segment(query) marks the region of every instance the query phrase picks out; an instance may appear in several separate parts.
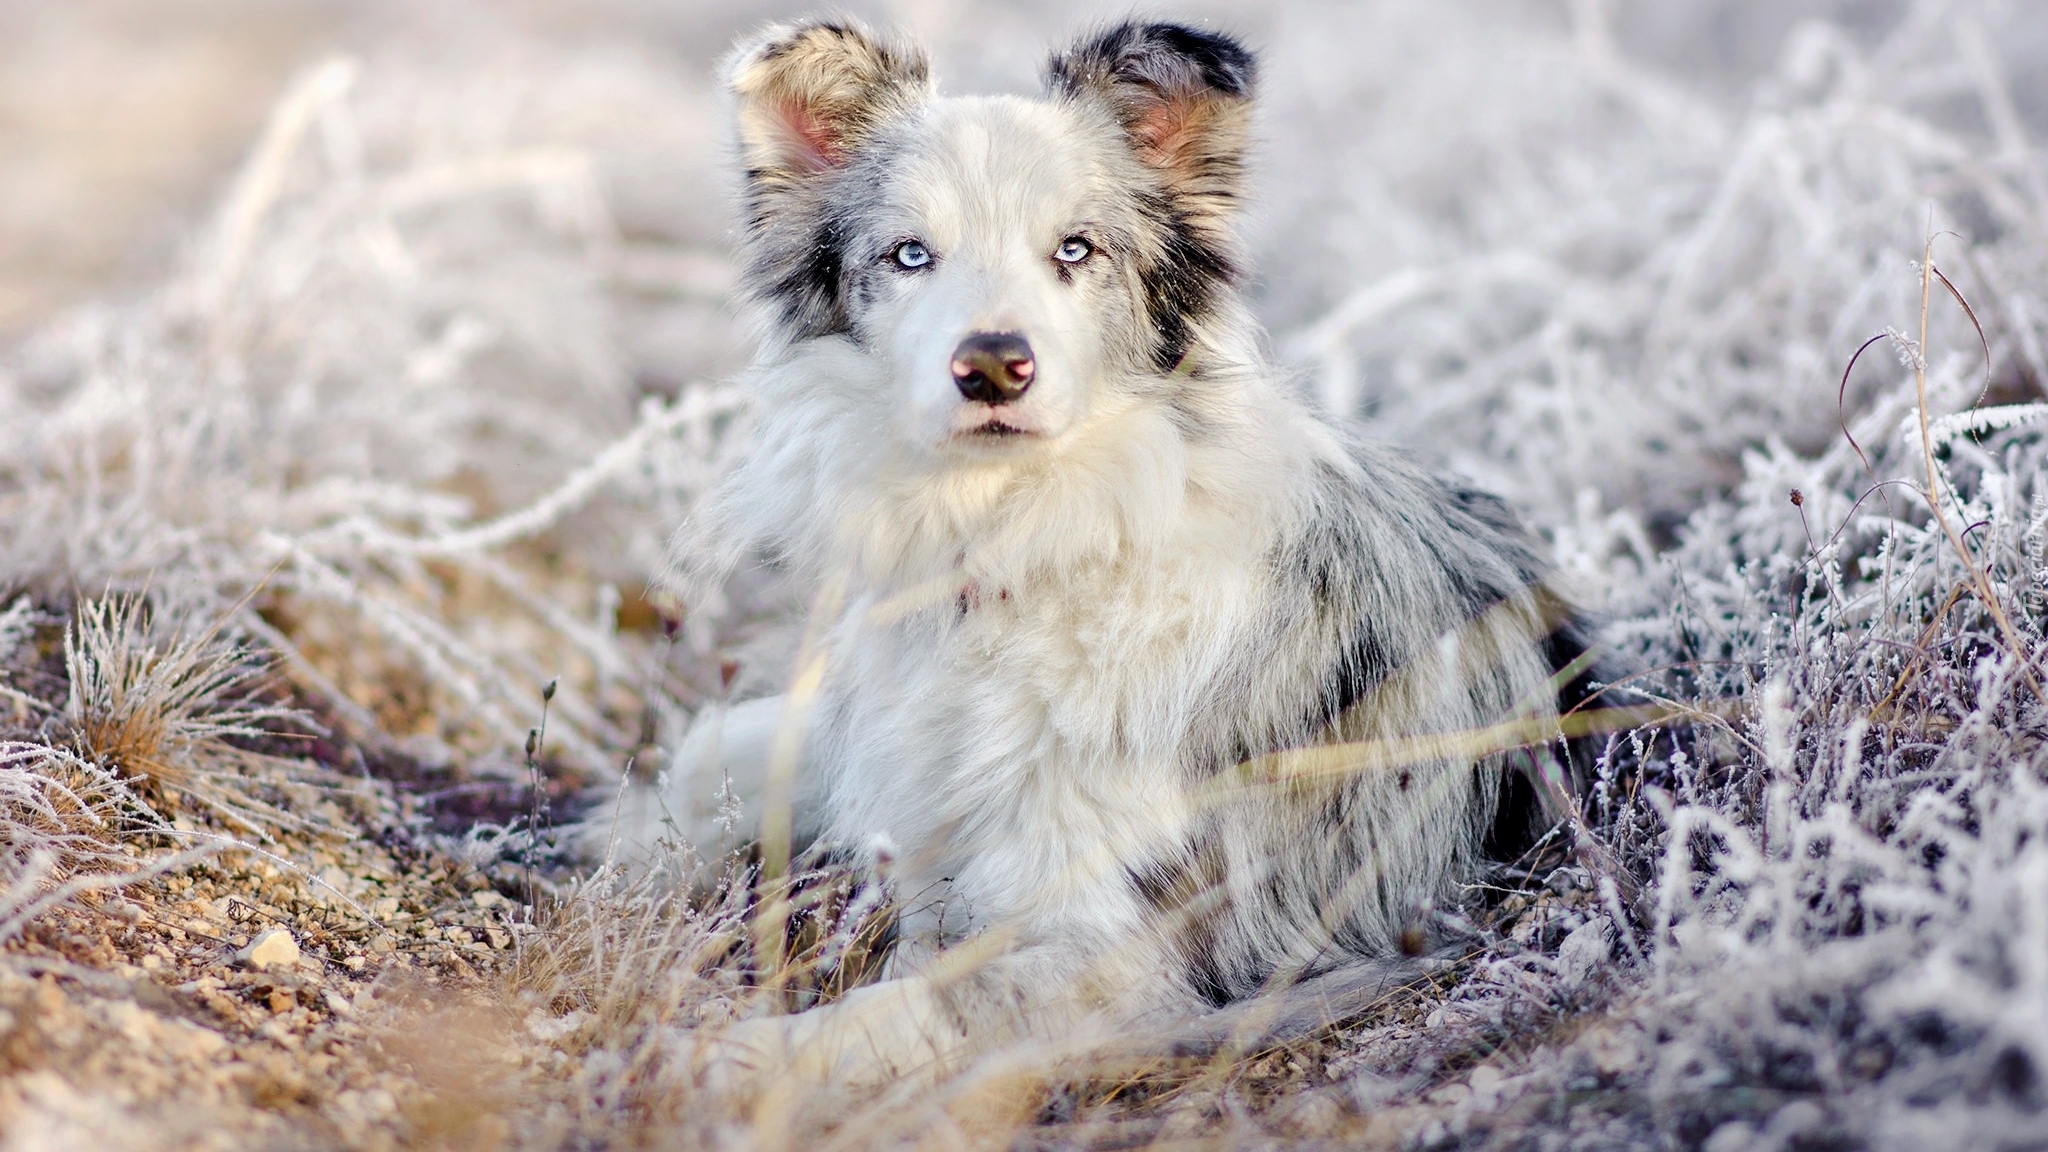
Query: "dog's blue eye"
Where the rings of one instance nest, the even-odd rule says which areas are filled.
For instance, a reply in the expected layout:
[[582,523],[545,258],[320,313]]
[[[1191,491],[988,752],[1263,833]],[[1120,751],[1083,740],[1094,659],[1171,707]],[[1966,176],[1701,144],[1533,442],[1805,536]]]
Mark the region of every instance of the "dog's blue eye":
[[1083,238],[1077,236],[1065,239],[1056,250],[1054,254],[1055,258],[1065,263],[1078,263],[1088,258],[1093,252],[1092,246]]
[[892,252],[892,256],[896,263],[905,268],[919,268],[929,264],[932,258],[927,248],[920,241],[910,240],[898,245]]

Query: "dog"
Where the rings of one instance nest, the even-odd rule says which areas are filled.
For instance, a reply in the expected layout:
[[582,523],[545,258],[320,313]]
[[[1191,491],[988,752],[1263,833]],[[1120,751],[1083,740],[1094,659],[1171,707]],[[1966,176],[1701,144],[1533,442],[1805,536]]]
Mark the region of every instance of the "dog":
[[1506,503],[1433,474],[1316,412],[1268,357],[1239,291],[1246,261],[1236,235],[1257,66],[1231,37],[1181,24],[1128,22],[1098,30],[1050,57],[1042,96],[940,97],[919,48],[845,21],[777,25],[738,47],[725,67],[743,172],[744,272],[769,333],[749,378],[758,402],[758,445],[679,538],[679,560],[701,589],[747,562],[767,563],[812,592],[814,609],[784,692],[705,715],[674,757],[665,803],[687,823],[729,792],[767,811],[766,839],[886,868],[897,902],[897,942],[881,980],[810,1012],[743,1022],[720,1059],[858,1078],[946,1068],[989,1046],[1100,1022],[1164,1024],[1426,952],[1429,915],[1484,866],[1570,814],[1570,770],[1555,743],[1560,703],[1587,686],[1587,631]]

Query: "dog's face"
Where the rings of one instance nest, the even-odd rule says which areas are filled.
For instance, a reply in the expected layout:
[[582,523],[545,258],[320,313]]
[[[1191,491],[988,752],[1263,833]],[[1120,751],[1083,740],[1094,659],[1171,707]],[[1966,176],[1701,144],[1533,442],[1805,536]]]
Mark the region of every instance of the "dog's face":
[[843,24],[779,27],[738,52],[729,70],[746,176],[748,274],[792,341],[846,336],[877,364],[886,387],[872,398],[902,441],[945,458],[1028,452],[1070,435],[1117,406],[1168,393],[1189,371],[1196,329],[1235,277],[1231,233],[1253,70],[1251,56],[1229,39],[1173,25],[1121,25],[1052,57],[1044,99],[936,97],[921,53]]

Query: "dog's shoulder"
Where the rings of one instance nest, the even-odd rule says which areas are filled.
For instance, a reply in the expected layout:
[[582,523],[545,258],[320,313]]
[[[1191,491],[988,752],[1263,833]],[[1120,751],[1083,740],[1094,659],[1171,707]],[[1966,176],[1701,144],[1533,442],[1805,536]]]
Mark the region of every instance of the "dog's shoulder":
[[1359,436],[1340,432],[1339,454],[1326,454],[1316,461],[1299,505],[1302,515],[1296,532],[1282,542],[1282,552],[1301,581],[1319,598],[1352,596],[1359,610],[1379,614],[1401,610],[1433,625],[1473,616],[1517,593],[1547,584],[1551,571],[1537,539],[1503,498],[1425,465],[1405,451]]

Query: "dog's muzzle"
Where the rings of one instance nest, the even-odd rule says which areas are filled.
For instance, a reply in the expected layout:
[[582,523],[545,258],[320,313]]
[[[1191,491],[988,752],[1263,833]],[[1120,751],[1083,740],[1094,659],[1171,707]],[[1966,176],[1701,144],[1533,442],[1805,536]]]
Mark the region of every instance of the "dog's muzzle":
[[958,390],[967,400],[992,405],[1014,401],[1028,390],[1035,374],[1035,362],[1030,345],[1020,334],[981,332],[972,334],[960,342],[952,354],[951,369]]

